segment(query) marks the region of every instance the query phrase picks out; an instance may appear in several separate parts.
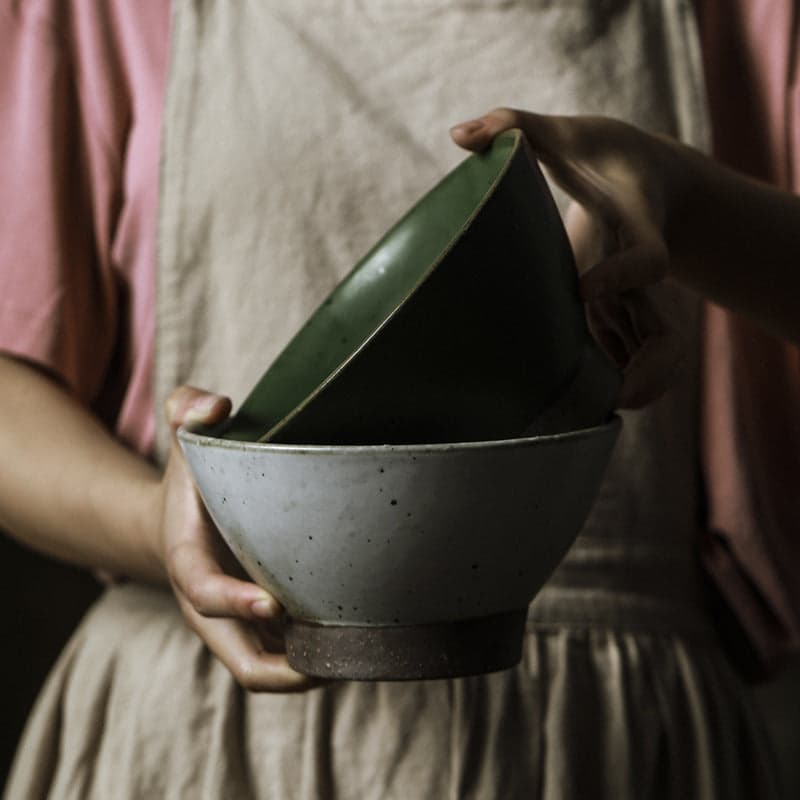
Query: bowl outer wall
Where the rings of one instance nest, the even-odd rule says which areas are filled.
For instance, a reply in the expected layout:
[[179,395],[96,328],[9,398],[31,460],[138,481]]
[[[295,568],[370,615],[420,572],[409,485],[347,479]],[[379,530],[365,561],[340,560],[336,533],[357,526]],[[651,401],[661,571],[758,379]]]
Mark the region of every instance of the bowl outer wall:
[[323,624],[358,625],[410,625],[475,618],[525,608],[573,543],[590,509],[619,430],[618,418],[606,425],[565,435],[466,446],[315,448],[235,443],[180,431],[179,440],[205,505],[228,545],[255,582],[272,592],[294,618]]

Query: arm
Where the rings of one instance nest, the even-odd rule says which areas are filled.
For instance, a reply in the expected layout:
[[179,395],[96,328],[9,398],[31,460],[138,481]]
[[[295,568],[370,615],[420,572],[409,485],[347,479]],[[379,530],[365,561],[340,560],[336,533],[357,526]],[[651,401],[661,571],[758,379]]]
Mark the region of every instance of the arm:
[[716,303],[749,317],[771,332],[795,343],[800,343],[800,198],[739,174],[685,147],[671,144],[675,151],[675,168],[687,170],[687,186],[681,203],[677,203],[664,234],[671,257],[670,270],[675,277]]
[[[312,682],[290,669],[268,625],[282,614],[277,602],[257,585],[230,575],[236,566],[204,512],[175,441],[164,474],[118,443],[89,412],[52,378],[27,363],[0,354],[0,463],[6,465],[0,475],[0,524],[21,542],[61,559],[172,587],[187,623],[247,689],[288,691],[310,687]],[[174,431],[182,423],[215,422],[227,415],[231,404],[224,398],[183,387],[171,395],[168,411]]]
[[478,151],[502,130],[519,126],[554,179],[577,201],[581,208],[610,231],[616,247],[593,264],[584,265],[581,288],[588,299],[617,294],[656,282],[668,275],[712,300],[752,318],[775,334],[800,343],[800,198],[750,179],[720,165],[696,151],[667,138],[652,135],[624,123],[601,117],[553,117],[499,108],[481,118],[455,127],[451,132],[457,144]]
[[34,367],[6,356],[0,356],[0,414],[5,423],[0,428],[0,461],[6,465],[0,485],[0,524],[20,541],[57,558],[88,567],[97,567],[149,581],[166,582],[166,573],[159,552],[151,517],[160,484],[157,470],[114,441],[96,419],[84,410],[60,385]]
[[[130,117],[135,107],[125,48],[110,46],[107,12],[97,12],[97,25],[79,25],[64,35],[62,13],[48,14],[47,4],[15,3],[13,12],[0,11],[0,140],[4,157],[0,158],[0,283],[0,526],[27,545],[77,564],[170,586],[187,622],[243,685],[254,690],[289,690],[307,687],[310,682],[290,669],[270,626],[278,624],[281,608],[267,592],[237,575],[237,566],[205,513],[186,470],[180,449],[174,445],[164,474],[117,442],[86,408],[101,394],[128,308],[121,297],[114,247],[130,128]],[[173,394],[168,411],[173,429],[182,423],[220,419],[231,408],[228,400],[184,387]],[[150,252],[144,202],[139,230],[142,252]],[[86,53],[103,53],[103,70],[86,69]],[[115,103],[89,105],[83,98],[114,96]],[[143,160],[141,180],[156,180]],[[86,3],[84,22],[92,17]]]

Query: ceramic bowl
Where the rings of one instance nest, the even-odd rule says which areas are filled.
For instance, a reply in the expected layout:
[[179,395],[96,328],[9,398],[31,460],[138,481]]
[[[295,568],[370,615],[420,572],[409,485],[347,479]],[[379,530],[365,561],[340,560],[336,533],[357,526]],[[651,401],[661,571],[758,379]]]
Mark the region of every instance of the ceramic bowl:
[[332,292],[263,375],[225,430],[216,432],[227,439],[312,444],[376,444],[491,440],[589,427],[605,419],[613,408],[619,387],[619,373],[597,348],[587,329],[570,246],[549,189],[519,130],[499,136],[487,153],[469,156],[401,219]]
[[410,446],[304,446],[236,442],[181,430],[178,437],[197,486],[211,516],[228,545],[251,577],[281,600],[288,616],[286,635],[288,658],[295,668],[313,675],[357,679],[429,678],[483,672],[508,667],[519,661],[527,605],[570,547],[588,513],[619,430],[619,419],[600,426],[563,434],[502,441]]

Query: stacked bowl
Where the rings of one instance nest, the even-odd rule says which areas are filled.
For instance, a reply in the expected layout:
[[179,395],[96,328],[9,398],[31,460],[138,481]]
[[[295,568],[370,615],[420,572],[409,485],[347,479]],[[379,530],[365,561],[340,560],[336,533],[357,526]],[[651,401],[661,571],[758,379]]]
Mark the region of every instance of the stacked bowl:
[[620,428],[613,411],[620,375],[596,346],[586,326],[571,250],[552,196],[520,131],[499,136],[487,152],[469,156],[399,221],[333,291],[271,365],[234,416],[213,431],[179,431],[179,439],[199,491],[219,531],[252,578],[275,595],[285,607],[288,661],[298,670],[322,677],[356,679],[418,679],[472,674],[511,667],[520,657],[527,605],[569,548],[589,511]]

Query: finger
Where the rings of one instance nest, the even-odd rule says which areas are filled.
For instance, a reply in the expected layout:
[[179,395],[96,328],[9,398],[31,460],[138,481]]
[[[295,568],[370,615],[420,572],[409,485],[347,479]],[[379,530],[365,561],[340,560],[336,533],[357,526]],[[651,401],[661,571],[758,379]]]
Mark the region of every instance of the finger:
[[564,219],[564,224],[572,249],[579,276],[585,272],[591,267],[603,260],[607,253],[611,251],[616,241],[616,237],[593,215],[588,212],[585,207],[574,201],[568,205]]
[[624,349],[624,362],[616,358],[618,363],[626,364],[639,350],[648,338],[671,335],[677,340],[682,340],[669,316],[669,310],[660,308],[655,301],[656,296],[663,304],[665,291],[660,286],[658,295],[651,296],[652,290],[632,290],[593,301],[587,304],[587,316],[593,331],[600,335],[611,332],[616,336]]
[[182,425],[188,428],[199,425],[212,425],[225,419],[230,413],[232,405],[229,398],[189,386],[179,386],[169,396],[165,405],[166,415],[173,432]]
[[511,108],[503,107],[494,109],[480,117],[452,126],[450,133],[455,143],[464,148],[473,151],[484,150],[496,136],[509,129],[518,128],[524,132],[527,140],[544,162],[562,153],[569,152],[575,141],[578,123],[571,117],[551,115],[543,115]]
[[674,314],[671,303],[672,295],[667,284],[662,284],[652,289],[632,291],[623,295],[633,330],[639,342],[638,348],[632,355],[623,372],[623,384],[620,401],[623,407],[637,408],[652,402],[662,395],[673,383],[684,362],[687,351],[687,344],[679,322]]
[[584,272],[580,277],[580,291],[585,300],[589,300],[621,293],[653,284],[663,279],[667,273],[669,259],[666,245],[657,230],[649,224],[640,221],[634,226],[628,226],[624,238],[627,242],[620,251],[610,254]]
[[253,620],[279,618],[283,612],[282,607],[274,597],[256,584],[233,577],[223,572],[216,558],[205,545],[193,540],[184,540],[173,546],[166,555],[170,577],[176,591],[183,595],[197,613],[207,617],[234,617]]
[[623,383],[620,395],[620,407],[633,409],[642,407],[657,400],[672,386],[685,361],[685,351],[678,339],[668,334],[658,336],[650,336],[634,355],[623,371]]
[[685,338],[671,312],[670,297],[664,284],[655,289],[635,290],[587,303],[587,319],[593,335],[603,349],[623,371],[623,383],[618,404],[624,408],[639,408],[657,399],[672,385],[685,360],[687,350]]
[[453,126],[450,130],[453,141],[460,146],[471,151],[479,151],[485,149],[493,139],[502,132],[509,129],[521,127],[522,113],[514,109],[506,108],[498,108],[482,116]]
[[181,605],[188,624],[203,640],[214,654],[227,668],[242,687],[253,692],[298,692],[320,685],[320,681],[300,673],[291,668],[284,653],[272,652],[264,647],[261,639],[252,624],[236,620],[209,619],[199,615],[191,606]]
[[622,299],[628,312],[634,333],[638,341],[642,343],[653,337],[672,335],[682,338],[676,328],[675,321],[669,317],[669,311],[667,307],[661,308],[659,304],[663,304],[665,293],[662,286],[629,291],[623,294]]
[[608,163],[603,171],[596,170],[599,144],[620,133],[619,127],[624,124],[611,119],[598,117],[545,115],[509,108],[497,108],[479,118],[451,127],[451,136],[456,144],[473,151],[484,150],[497,135],[512,128],[520,128],[537,159],[545,166],[550,177],[573,198],[611,223],[615,218],[615,207],[609,201],[609,181],[604,172],[611,171]]
[[608,355],[618,368],[622,369],[626,366],[630,358],[629,348],[624,339],[620,334],[616,325],[608,322],[597,308],[587,308],[587,320],[591,334],[604,352]]
[[620,368],[624,368],[641,345],[641,341],[632,322],[629,309],[619,296],[613,296],[587,304],[587,318],[592,334],[604,350]]

